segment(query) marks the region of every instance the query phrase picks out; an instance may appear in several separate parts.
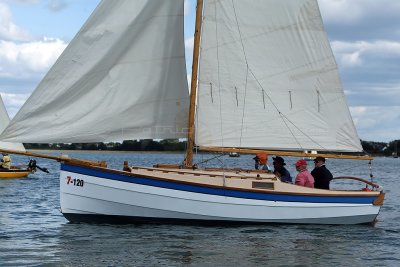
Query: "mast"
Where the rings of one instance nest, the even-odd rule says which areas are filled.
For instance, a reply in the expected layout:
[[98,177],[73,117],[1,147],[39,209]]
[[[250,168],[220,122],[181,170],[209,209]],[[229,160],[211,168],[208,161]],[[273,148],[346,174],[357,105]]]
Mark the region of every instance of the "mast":
[[190,102],[188,122],[187,148],[185,160],[185,166],[192,166],[193,160],[193,154],[194,140],[195,134],[194,129],[195,109],[197,89],[198,65],[200,49],[200,38],[202,17],[203,7],[203,0],[197,0],[196,15],[195,31],[194,36],[194,48],[193,53],[192,72],[191,87],[190,98]]

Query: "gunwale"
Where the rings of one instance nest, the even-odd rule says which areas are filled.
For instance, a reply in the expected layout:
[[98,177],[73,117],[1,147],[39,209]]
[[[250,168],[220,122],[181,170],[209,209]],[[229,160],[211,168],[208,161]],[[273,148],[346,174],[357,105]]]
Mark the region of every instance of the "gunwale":
[[29,171],[25,169],[12,168],[8,170],[6,169],[0,169],[0,179],[18,178],[23,178],[28,176],[30,172],[31,171]]

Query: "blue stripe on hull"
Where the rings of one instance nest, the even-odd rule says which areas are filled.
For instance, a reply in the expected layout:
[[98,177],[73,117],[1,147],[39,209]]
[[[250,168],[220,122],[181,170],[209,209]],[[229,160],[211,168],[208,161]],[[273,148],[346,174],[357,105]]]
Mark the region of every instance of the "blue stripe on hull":
[[347,196],[346,197],[340,196],[317,196],[301,195],[279,194],[280,193],[271,194],[267,192],[259,192],[243,191],[221,188],[214,188],[205,186],[166,181],[136,176],[125,175],[117,173],[78,166],[71,165],[63,163],[60,170],[96,177],[111,180],[157,187],[183,191],[206,194],[232,197],[248,199],[265,200],[271,201],[294,202],[317,203],[337,203],[360,204],[371,204],[377,197]]

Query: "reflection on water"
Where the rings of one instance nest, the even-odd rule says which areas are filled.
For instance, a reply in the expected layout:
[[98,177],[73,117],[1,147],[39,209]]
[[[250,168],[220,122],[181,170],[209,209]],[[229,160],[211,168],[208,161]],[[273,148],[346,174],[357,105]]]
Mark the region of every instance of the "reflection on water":
[[[180,266],[184,265],[201,266],[376,266],[397,266],[400,259],[400,216],[398,200],[400,196],[398,178],[400,171],[400,160],[391,158],[376,158],[373,163],[374,180],[384,186],[387,196],[376,226],[332,226],[310,225],[272,225],[233,227],[211,227],[164,225],[112,225],[72,224],[67,222],[59,211],[59,165],[55,162],[39,159],[38,165],[50,169],[50,174],[38,172],[26,179],[0,180],[0,266],[16,265],[29,266],[45,265],[50,266],[163,266]],[[85,153],[73,152],[70,156],[94,160],[106,160],[110,167],[121,169],[123,161],[128,159],[131,165],[151,165],[157,163],[179,163],[183,157],[179,154],[143,153]],[[346,175],[369,177],[369,162],[328,160],[327,165],[335,176]],[[220,161],[209,162],[208,166],[221,165],[249,168],[253,167],[252,155],[235,158],[227,157]],[[287,158],[287,166],[293,177],[295,171],[293,165],[297,158]],[[27,163],[27,159],[23,157],[13,156],[13,162]],[[210,155],[200,155],[197,160],[206,159]]]

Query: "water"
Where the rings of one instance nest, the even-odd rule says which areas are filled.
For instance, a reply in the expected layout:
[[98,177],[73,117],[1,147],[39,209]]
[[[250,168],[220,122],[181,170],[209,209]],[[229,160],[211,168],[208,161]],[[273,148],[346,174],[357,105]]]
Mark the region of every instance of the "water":
[[[43,159],[38,159],[38,165],[49,169],[51,173],[38,172],[24,179],[0,180],[0,266],[398,266],[400,261],[400,215],[399,208],[400,184],[400,159],[386,158],[376,158],[372,165],[374,180],[383,186],[386,192],[386,200],[378,218],[379,222],[374,226],[270,225],[223,227],[211,227],[168,225],[118,225],[74,224],[67,222],[59,211],[59,163]],[[156,163],[179,163],[182,159],[182,154],[150,153],[101,153],[69,152],[69,156],[95,160],[106,160],[110,167],[121,169],[124,160],[129,160],[130,165],[143,165],[150,166]],[[327,165],[335,176],[347,174],[362,177],[369,177],[369,163],[364,161],[342,160],[328,160]],[[208,163],[208,166],[224,164],[229,166],[253,168],[252,156],[242,156],[238,158],[225,157]],[[297,158],[287,158],[288,170],[295,176],[293,165]],[[13,163],[27,163],[28,158],[20,156],[13,156]],[[198,156],[196,161],[208,159],[211,155]]]

